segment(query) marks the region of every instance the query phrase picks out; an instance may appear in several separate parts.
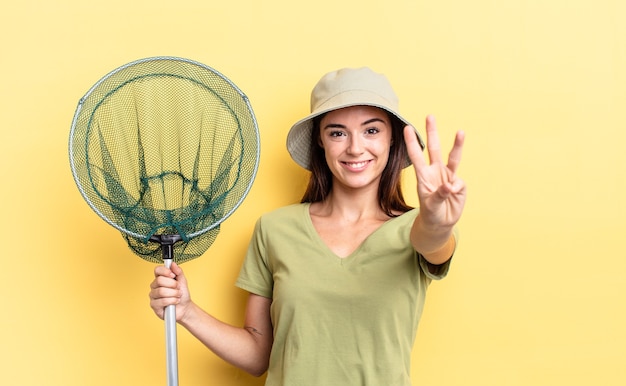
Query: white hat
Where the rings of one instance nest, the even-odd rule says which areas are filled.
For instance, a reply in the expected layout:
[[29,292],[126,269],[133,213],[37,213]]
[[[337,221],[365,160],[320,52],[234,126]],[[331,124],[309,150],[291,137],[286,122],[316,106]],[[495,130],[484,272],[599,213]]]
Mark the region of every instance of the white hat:
[[[311,95],[311,114],[295,123],[291,128],[287,137],[287,148],[294,161],[304,168],[310,170],[311,131],[313,118],[333,110],[351,106],[364,105],[377,107],[385,110],[392,114],[406,125],[412,125],[398,113],[398,99],[387,78],[382,74],[376,73],[366,67],[356,69],[346,68],[331,72],[323,76],[313,89]],[[424,144],[420,134],[416,132],[420,144],[423,149]],[[405,167],[411,164],[408,158]]]

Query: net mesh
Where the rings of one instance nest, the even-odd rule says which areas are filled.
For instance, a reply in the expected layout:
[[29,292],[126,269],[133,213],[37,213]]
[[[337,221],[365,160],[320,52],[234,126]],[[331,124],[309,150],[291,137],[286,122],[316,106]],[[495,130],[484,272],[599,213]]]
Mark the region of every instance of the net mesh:
[[152,58],[123,66],[104,77],[80,101],[74,119],[70,141],[70,156],[74,177],[84,198],[99,215],[122,232],[132,250],[143,259],[154,262],[162,262],[161,245],[150,240],[154,235],[179,235],[183,240],[174,245],[174,261],[181,263],[199,256],[207,250],[217,236],[221,222],[237,208],[249,190],[257,170],[259,147],[257,124],[248,100],[239,89],[218,72],[198,63],[176,58]]

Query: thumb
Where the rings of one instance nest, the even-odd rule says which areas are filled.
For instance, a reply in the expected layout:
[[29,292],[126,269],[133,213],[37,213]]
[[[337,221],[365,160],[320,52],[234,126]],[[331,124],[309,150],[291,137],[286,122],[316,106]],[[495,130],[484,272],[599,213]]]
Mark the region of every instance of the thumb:
[[170,269],[175,276],[176,274],[176,278],[177,280],[181,279],[184,279],[184,273],[182,269],[179,265],[174,262],[171,263]]

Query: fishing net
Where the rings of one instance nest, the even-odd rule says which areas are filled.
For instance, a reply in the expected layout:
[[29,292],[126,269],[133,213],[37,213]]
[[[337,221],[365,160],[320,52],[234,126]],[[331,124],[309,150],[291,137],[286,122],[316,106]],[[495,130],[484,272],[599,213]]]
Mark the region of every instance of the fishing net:
[[[170,266],[172,261],[182,263],[202,255],[216,239],[221,223],[233,213],[247,195],[256,174],[259,158],[259,136],[256,120],[248,99],[233,83],[212,68],[190,60],[171,57],[157,57],[135,61],[112,71],[95,84],[80,100],[73,119],[69,144],[70,163],[74,179],[84,199],[99,216],[122,233],[132,251],[145,260]],[[175,306],[165,308],[165,315],[168,386],[178,385]]]
[[259,154],[259,142],[257,124],[248,99],[233,83],[216,71],[202,64],[181,58],[157,57],[132,62],[113,71],[96,83],[79,102],[74,118],[70,138],[70,159],[74,178],[84,198],[100,217],[122,232],[130,248],[141,258],[153,262],[162,262],[162,243],[173,243],[173,261],[181,263],[202,255],[214,241],[222,223],[240,204],[248,192],[256,174]]

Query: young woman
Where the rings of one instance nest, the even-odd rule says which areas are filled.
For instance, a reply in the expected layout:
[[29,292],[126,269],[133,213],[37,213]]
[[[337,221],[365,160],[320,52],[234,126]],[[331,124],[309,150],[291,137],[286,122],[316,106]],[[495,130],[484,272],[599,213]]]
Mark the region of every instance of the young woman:
[[[255,375],[268,372],[266,385],[406,385],[410,385],[410,355],[429,283],[446,275],[456,245],[455,226],[461,215],[466,197],[465,183],[456,174],[461,157],[465,134],[458,132],[447,162],[443,161],[435,121],[430,115],[426,120],[428,163],[423,153],[423,142],[413,127],[399,115],[397,98],[386,77],[367,68],[337,70],[325,75],[314,88],[311,97],[311,114],[295,124],[288,133],[287,146],[294,161],[311,172],[310,181],[301,203],[278,209],[262,216],[257,223],[236,285],[250,293],[243,327],[230,326],[212,317],[191,300],[183,271],[174,263],[171,268],[157,267],[150,291],[151,307],[161,319],[166,306],[176,304],[176,320],[222,359]],[[402,169],[412,164],[416,172],[419,209],[413,209],[404,202],[400,181]]]

